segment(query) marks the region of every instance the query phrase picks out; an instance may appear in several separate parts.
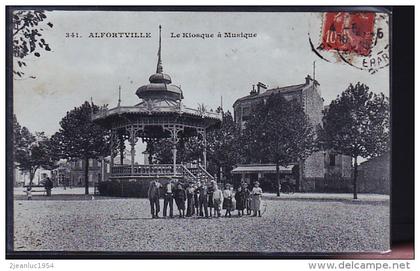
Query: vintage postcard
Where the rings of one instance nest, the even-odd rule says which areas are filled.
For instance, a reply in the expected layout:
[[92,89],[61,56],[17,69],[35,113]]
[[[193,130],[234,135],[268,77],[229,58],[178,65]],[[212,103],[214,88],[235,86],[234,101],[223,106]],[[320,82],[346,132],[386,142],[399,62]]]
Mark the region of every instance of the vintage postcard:
[[13,168],[8,180],[12,195],[8,250],[13,252],[98,253],[114,252],[135,253],[151,252],[188,253],[273,253],[318,253],[386,252],[390,250],[390,45],[390,15],[386,10],[328,11],[231,11],[191,10],[179,11],[130,8],[115,10],[80,8],[14,8],[9,9],[8,46],[13,65],[8,67],[12,85],[9,94],[13,126],[9,166]]

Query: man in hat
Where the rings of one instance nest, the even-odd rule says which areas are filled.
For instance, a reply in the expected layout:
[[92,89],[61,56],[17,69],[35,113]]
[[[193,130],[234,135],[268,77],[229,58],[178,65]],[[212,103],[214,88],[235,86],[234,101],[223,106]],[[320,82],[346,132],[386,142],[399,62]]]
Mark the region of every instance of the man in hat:
[[164,203],[163,212],[163,216],[166,217],[167,213],[167,208],[169,204],[169,214],[170,218],[173,218],[173,207],[174,193],[175,187],[174,183],[172,179],[170,179],[170,180],[165,186]]
[[53,187],[53,183],[51,179],[45,174],[45,178],[43,182],[44,182],[44,187],[46,191],[47,196],[51,196],[51,191]]
[[[207,193],[208,195],[208,200],[209,216],[212,217],[213,210],[214,204],[213,199],[213,195],[215,187],[216,182],[215,181],[211,181],[209,184]],[[216,210],[215,212],[215,217],[216,215]]]
[[217,217],[219,217],[221,216],[221,212],[223,200],[223,194],[222,190],[219,189],[217,183],[214,184],[213,197],[213,201],[214,209],[217,214]]
[[159,188],[160,190],[161,185],[157,179],[150,183],[148,191],[148,196],[150,203],[151,208],[151,212],[152,218],[159,218],[158,213],[159,215],[160,210],[160,206],[159,201],[160,193]]
[[[209,217],[208,214],[208,189],[206,183],[204,183],[200,186],[199,191],[199,214],[202,218],[204,215],[207,219]],[[204,213],[203,211],[204,208]]]

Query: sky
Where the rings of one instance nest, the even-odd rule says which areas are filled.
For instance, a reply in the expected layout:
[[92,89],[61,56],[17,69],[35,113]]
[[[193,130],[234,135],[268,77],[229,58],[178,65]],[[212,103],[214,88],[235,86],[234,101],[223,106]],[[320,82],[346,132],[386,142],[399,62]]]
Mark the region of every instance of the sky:
[[[91,99],[97,104],[107,104],[111,107],[117,105],[119,84],[122,92],[122,105],[135,105],[140,99],[134,94],[139,87],[148,83],[148,77],[156,71],[158,43],[158,25],[162,24],[162,59],[164,72],[171,76],[173,84],[181,86],[184,94],[183,104],[196,109],[201,102],[214,109],[220,105],[222,96],[224,109],[232,111],[232,106],[236,99],[248,95],[253,85],[262,82],[271,87],[305,83],[305,76],[313,73],[313,61],[316,61],[316,79],[320,84],[321,93],[326,106],[351,83],[364,82],[375,93],[383,92],[389,97],[389,68],[383,68],[373,75],[344,63],[330,63],[322,60],[312,52],[308,40],[308,32],[317,35],[321,28],[312,18],[320,18],[320,14],[300,13],[262,13],[244,12],[240,13],[190,12],[120,12],[98,11],[52,11],[46,13],[48,21],[54,24],[53,28],[44,27],[44,38],[51,48],[50,52],[40,51],[41,57],[30,56],[26,58],[25,78],[14,80],[13,97],[14,111],[20,124],[27,127],[32,131],[43,131],[50,136],[59,129],[59,122],[68,111]],[[247,33],[257,33],[255,38],[172,38],[172,33],[194,33],[217,34],[218,32]],[[151,38],[89,38],[90,33],[101,32],[135,32],[151,33]],[[66,38],[66,33],[78,33],[79,38]]]

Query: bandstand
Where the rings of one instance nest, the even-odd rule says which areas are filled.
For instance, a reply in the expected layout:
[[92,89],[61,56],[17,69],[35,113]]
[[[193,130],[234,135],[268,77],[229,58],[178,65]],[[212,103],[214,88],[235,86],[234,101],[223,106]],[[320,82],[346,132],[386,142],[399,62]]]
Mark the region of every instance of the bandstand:
[[[194,109],[186,107],[182,104],[183,93],[180,87],[172,84],[171,77],[163,72],[161,53],[161,26],[159,26],[159,46],[156,73],[150,76],[148,84],[138,88],[136,94],[140,100],[138,104],[131,106],[120,106],[120,100],[115,108],[102,107],[92,115],[92,120],[98,124],[110,130],[111,134],[111,148],[109,181],[116,181],[126,180],[135,181],[147,181],[157,177],[165,179],[173,178],[182,179],[213,179],[212,175],[207,172],[206,141],[206,133],[212,129],[217,129],[220,125],[222,118],[221,114],[201,109]],[[159,144],[159,139],[168,138],[172,145],[172,164],[151,164],[143,165],[135,163],[135,147],[140,139],[147,144],[149,152],[154,144]],[[177,161],[177,144],[180,138],[194,137],[198,136],[203,142],[202,163],[192,167],[188,167],[181,161]],[[123,153],[126,139],[130,144],[131,164],[123,164]],[[120,151],[120,161],[115,161],[115,156]]]

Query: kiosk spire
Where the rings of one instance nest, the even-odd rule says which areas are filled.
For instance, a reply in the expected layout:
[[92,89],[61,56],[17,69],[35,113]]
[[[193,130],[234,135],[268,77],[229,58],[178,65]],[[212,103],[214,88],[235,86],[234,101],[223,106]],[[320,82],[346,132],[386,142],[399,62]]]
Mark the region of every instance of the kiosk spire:
[[161,56],[161,28],[162,28],[160,24],[159,27],[159,43],[158,56],[158,60],[156,73],[162,73],[163,71]]

